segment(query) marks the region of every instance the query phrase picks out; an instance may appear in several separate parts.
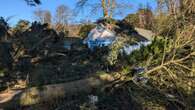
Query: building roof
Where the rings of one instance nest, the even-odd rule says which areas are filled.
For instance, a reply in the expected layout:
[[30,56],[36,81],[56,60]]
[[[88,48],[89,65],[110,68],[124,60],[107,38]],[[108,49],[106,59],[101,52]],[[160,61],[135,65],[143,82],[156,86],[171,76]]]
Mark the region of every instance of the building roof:
[[108,29],[105,28],[101,26],[97,26],[93,29],[92,29],[88,35],[88,36],[85,40],[84,38],[84,43],[88,42],[89,41],[102,41],[111,40],[111,41],[115,40],[116,37],[114,33]]

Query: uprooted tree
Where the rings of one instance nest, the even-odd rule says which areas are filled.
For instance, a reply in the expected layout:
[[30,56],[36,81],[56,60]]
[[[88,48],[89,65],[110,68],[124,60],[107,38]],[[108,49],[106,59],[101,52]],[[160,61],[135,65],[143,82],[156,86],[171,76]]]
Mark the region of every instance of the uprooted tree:
[[[126,84],[129,91],[130,89],[130,94],[135,100],[139,100],[138,102],[144,105],[149,106],[155,106],[160,107],[161,104],[166,104],[170,107],[186,109],[193,109],[194,83],[195,85],[194,79],[195,73],[194,69],[195,53],[195,35],[194,12],[195,8],[191,8],[195,6],[191,4],[186,6],[189,3],[188,0],[183,0],[183,4],[185,4],[185,8],[183,6],[182,10],[178,13],[167,15],[166,16],[173,18],[171,23],[168,25],[174,25],[174,31],[168,31],[173,29],[168,26],[166,29],[168,28],[167,33],[162,36],[156,37],[151,45],[134,52],[129,56],[127,56],[128,66],[125,63],[124,67],[128,68],[140,66],[145,68],[144,74],[133,75],[132,77],[132,73],[126,72],[125,68],[121,73],[122,75],[120,81],[117,80],[112,87],[122,85],[119,87],[125,87]],[[154,101],[155,99],[157,105],[151,105],[150,101]],[[136,89],[143,92],[134,93],[133,90]],[[150,92],[155,94],[155,97],[150,95]],[[167,18],[164,22],[168,22]],[[134,83],[136,86],[132,86]],[[172,32],[172,34],[168,33]],[[150,99],[147,98],[150,97]]]

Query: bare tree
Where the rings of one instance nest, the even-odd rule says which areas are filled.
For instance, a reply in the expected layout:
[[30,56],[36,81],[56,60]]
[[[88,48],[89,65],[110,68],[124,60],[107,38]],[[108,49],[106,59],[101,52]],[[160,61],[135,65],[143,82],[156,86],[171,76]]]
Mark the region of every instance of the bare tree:
[[50,23],[52,23],[51,18],[52,20],[52,16],[51,13],[49,11],[45,11],[44,14],[44,23],[52,24]]
[[34,15],[36,20],[42,23],[44,23],[44,11],[40,9],[36,9],[38,10],[34,11]]
[[52,19],[51,13],[47,10],[43,10],[39,9],[34,12],[34,17],[35,15],[36,20],[42,23],[46,23],[51,24],[51,17]]
[[139,27],[141,27],[147,29],[152,29],[153,19],[153,13],[149,4],[147,4],[147,5],[143,7],[144,6],[140,5],[139,9],[137,13],[137,14],[139,18]]
[[59,27],[61,31],[62,26],[63,27],[67,27],[68,25],[68,23],[70,19],[73,15],[71,9],[68,7],[64,5],[59,5],[61,6],[58,6],[56,10],[56,14],[54,19],[57,30]]
[[112,18],[114,14],[118,13],[122,13],[122,10],[125,9],[129,8],[130,6],[129,2],[125,0],[98,0],[97,2],[93,3],[89,0],[79,0],[77,3],[77,7],[79,7],[79,9],[88,6],[92,7],[91,8],[91,10],[94,14],[94,11],[96,11],[100,9],[102,10],[103,17],[106,17],[104,18],[108,17]]
[[194,14],[195,10],[195,1],[193,0],[157,0],[158,6],[160,9],[158,10],[167,10],[168,14],[171,14],[169,15],[179,13],[185,10],[187,12],[191,12],[189,13],[193,12]]

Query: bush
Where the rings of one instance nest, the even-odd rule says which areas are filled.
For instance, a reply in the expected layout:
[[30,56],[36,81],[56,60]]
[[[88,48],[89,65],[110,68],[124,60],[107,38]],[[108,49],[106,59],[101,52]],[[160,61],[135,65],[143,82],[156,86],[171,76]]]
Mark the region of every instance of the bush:
[[79,31],[79,36],[83,38],[86,38],[89,33],[95,26],[94,24],[84,24],[86,25],[82,25]]
[[139,27],[139,18],[138,14],[131,14],[127,15],[124,19],[126,22],[134,26]]
[[15,25],[17,26],[13,29],[15,33],[16,32],[19,31],[19,32],[23,32],[27,30],[30,26],[30,24],[29,26],[30,22],[26,20],[21,20]]
[[103,18],[105,19],[101,19],[97,20],[98,25],[100,23],[101,23],[105,25],[106,24],[111,24],[115,25],[118,21],[114,19],[110,18]]
[[69,35],[69,31],[67,27],[68,26],[66,26],[62,24],[56,24],[55,27],[55,31],[57,31],[59,33],[64,33],[64,36],[68,36]]
[[[142,65],[146,65],[147,60],[151,57],[153,57],[152,60],[153,58],[152,64],[156,65],[157,64],[161,61],[163,54],[162,54],[164,50],[164,44],[167,43],[167,48],[168,49],[168,48],[171,44],[171,41],[167,42],[165,38],[159,37],[155,37],[155,38],[151,45],[149,45],[146,47],[142,46],[140,50],[136,50],[131,54],[127,56],[127,61],[128,59],[129,64],[137,64],[141,66]],[[168,51],[169,51],[171,50],[167,50]]]
[[120,51],[124,46],[125,43],[123,43],[127,40],[123,38],[119,39],[117,39],[109,48],[109,52],[107,56],[106,57],[106,61],[109,65],[113,65],[117,63],[118,62],[119,54],[120,56]]
[[173,38],[176,34],[177,28],[182,28],[186,25],[185,22],[181,21],[184,19],[182,16],[177,16],[177,18],[175,18],[169,15],[167,15],[161,14],[157,16],[154,21],[155,23],[153,31],[159,35],[161,36]]

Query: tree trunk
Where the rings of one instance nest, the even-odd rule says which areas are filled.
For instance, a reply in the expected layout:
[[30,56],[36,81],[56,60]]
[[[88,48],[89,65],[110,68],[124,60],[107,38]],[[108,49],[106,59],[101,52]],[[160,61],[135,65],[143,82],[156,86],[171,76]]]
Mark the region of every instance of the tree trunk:
[[116,6],[115,0],[111,0],[111,2],[110,9],[111,7],[110,12],[110,16],[108,17],[112,18],[113,16],[114,10]]
[[102,0],[101,2],[103,10],[103,14],[104,18],[108,17],[108,12],[107,1],[106,0]]
[[11,97],[6,97],[6,99],[1,99],[2,95],[1,93],[0,96],[0,109],[4,108],[16,107],[19,105],[24,106],[28,106],[32,105],[37,104],[43,101],[48,101],[52,100],[56,98],[62,97],[66,97],[68,95],[72,95],[76,93],[83,92],[88,93],[94,89],[106,84],[106,83],[115,81],[116,78],[117,80],[119,76],[116,73],[116,77],[113,73],[113,75],[108,74],[104,74],[102,75],[96,76],[88,78],[70,82],[58,84],[47,85],[40,87],[36,87],[28,88],[24,90],[20,90],[14,91],[12,93]]

